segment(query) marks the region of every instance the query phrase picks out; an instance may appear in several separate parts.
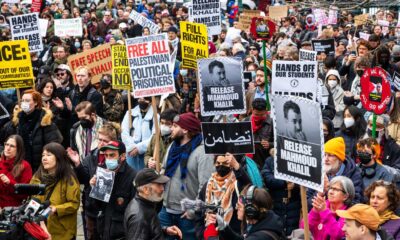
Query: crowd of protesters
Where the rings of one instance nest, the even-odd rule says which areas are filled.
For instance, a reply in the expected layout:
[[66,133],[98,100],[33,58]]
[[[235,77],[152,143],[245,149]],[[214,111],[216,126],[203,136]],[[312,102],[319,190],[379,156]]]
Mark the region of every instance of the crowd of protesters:
[[[324,144],[324,192],[307,191],[309,228],[313,239],[400,239],[400,219],[399,215],[400,189],[400,92],[392,76],[400,72],[400,25],[396,22],[399,12],[381,8],[361,24],[355,24],[354,16],[362,13],[339,9],[336,24],[328,24],[320,28],[311,9],[300,4],[289,5],[287,16],[276,22],[277,31],[267,42],[266,55],[263,54],[261,42],[253,38],[249,29],[240,29],[240,34],[227,37],[230,28],[239,29],[239,15],[237,2],[229,0],[222,16],[223,22],[221,33],[209,39],[209,57],[240,57],[243,62],[243,70],[252,73],[245,95],[247,114],[228,115],[224,122],[251,121],[255,147],[255,154],[237,155],[227,154],[214,156],[205,154],[201,130],[201,122],[223,122],[221,116],[209,117],[201,116],[196,70],[182,67],[179,21],[188,21],[189,9],[183,5],[167,3],[161,0],[153,2],[113,1],[112,6],[98,1],[63,1],[44,1],[39,17],[49,20],[43,51],[30,54],[36,83],[34,89],[12,89],[0,90],[0,101],[10,114],[8,118],[0,119],[0,208],[20,205],[27,196],[14,194],[14,185],[18,183],[46,184],[45,195],[37,197],[42,201],[50,200],[51,214],[41,225],[49,239],[77,239],[77,219],[82,218],[84,239],[216,239],[285,239],[304,239],[304,223],[301,219],[301,198],[299,185],[275,178],[274,171],[274,128],[266,96],[271,90],[272,62],[276,60],[299,61],[299,49],[312,50],[312,39],[335,39],[335,53],[318,53],[319,102],[322,110]],[[161,32],[167,33],[170,47],[177,49],[174,74],[176,93],[170,95],[160,103],[160,98],[133,98],[128,92],[113,89],[111,74],[104,74],[98,83],[92,83],[91,71],[85,66],[78,67],[73,73],[67,63],[68,57],[106,43],[123,44],[126,39],[150,34],[149,28],[141,26],[129,17],[133,9],[159,26]],[[364,109],[360,101],[360,79],[366,69],[378,66],[388,73],[391,89],[391,97],[384,114],[378,115],[374,127],[372,114]],[[0,41],[11,40],[9,17],[30,12],[30,5],[24,1],[10,5],[3,0],[0,11]],[[115,173],[115,179],[109,202],[91,198],[90,193],[97,180],[96,171],[99,167]],[[59,37],[54,34],[54,20],[81,17],[83,24],[83,37]],[[219,209],[183,210],[181,204],[183,199],[200,200]],[[156,135],[155,119],[159,120],[160,135]],[[386,20],[390,26],[380,26],[379,20]],[[156,149],[160,156],[159,164],[154,157]],[[361,38],[360,33],[370,34],[368,39]],[[151,104],[155,99],[157,108],[156,113]],[[128,110],[128,101],[132,101],[132,109]],[[371,136],[374,128],[377,137]],[[17,90],[21,97],[18,103]]]

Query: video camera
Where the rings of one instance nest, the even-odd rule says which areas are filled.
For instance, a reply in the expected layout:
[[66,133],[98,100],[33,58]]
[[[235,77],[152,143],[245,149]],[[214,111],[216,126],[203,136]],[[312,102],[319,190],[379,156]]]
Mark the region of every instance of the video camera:
[[184,198],[181,202],[181,207],[182,211],[186,212],[190,211],[195,212],[201,212],[217,214],[223,215],[224,210],[223,209],[221,206],[211,204],[207,204],[204,202],[198,199],[196,200],[191,200],[187,198]]

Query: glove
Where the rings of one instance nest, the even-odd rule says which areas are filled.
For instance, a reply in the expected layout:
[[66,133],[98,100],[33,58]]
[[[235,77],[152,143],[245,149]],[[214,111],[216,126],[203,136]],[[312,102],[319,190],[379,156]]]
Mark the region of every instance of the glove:
[[223,217],[218,214],[216,215],[217,225],[217,230],[220,231],[224,230],[227,226],[228,225],[227,222],[224,221]]

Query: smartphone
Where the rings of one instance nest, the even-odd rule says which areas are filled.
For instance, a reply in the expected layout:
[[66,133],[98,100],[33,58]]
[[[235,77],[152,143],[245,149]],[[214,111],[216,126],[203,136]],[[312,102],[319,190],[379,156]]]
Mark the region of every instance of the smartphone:
[[243,72],[243,76],[245,87],[245,89],[247,89],[249,85],[249,84],[253,79],[252,80],[252,75],[250,71],[245,71]]

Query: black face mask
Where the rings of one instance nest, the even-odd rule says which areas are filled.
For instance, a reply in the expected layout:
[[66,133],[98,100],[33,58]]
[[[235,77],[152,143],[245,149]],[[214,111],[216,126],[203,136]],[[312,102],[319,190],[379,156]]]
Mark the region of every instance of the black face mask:
[[82,128],[87,129],[89,129],[93,127],[94,123],[93,121],[86,119],[81,119],[80,122],[80,126],[81,124]]
[[372,157],[373,156],[369,153],[363,152],[358,152],[357,154],[361,162],[361,164],[366,165],[364,164],[368,164],[371,161]]
[[224,177],[231,172],[231,168],[226,166],[220,165],[216,167],[216,170],[219,176]]
[[361,78],[364,72],[364,70],[356,70],[357,75]]
[[139,108],[142,110],[146,110],[148,108],[149,104],[150,103],[144,102],[139,102]]

